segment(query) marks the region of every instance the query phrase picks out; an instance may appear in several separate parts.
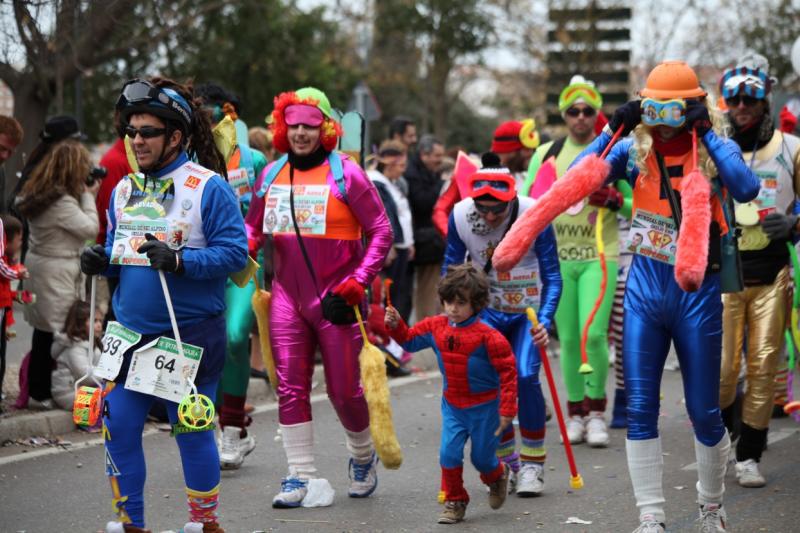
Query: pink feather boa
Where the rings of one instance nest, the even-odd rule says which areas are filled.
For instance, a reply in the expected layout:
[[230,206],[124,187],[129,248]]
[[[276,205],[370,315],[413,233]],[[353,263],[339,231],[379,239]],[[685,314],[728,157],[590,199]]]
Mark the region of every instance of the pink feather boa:
[[510,271],[522,258],[536,238],[558,215],[602,186],[610,170],[610,164],[595,154],[589,154],[573,167],[546,192],[539,199],[534,207],[526,211],[514,224],[493,253],[492,260],[493,266],[500,272]]
[[682,179],[681,200],[682,220],[677,245],[676,262],[674,270],[675,279],[681,289],[687,292],[693,292],[699,289],[703,282],[708,261],[709,229],[711,220],[710,197],[711,192],[708,179],[696,168]]

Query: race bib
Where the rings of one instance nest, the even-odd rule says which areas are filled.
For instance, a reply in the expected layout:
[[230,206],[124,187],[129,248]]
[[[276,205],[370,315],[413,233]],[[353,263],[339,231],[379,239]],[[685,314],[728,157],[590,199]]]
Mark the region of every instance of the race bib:
[[490,279],[490,288],[491,308],[506,313],[524,313],[528,307],[539,308],[540,288],[538,278],[538,271],[525,269],[515,269],[510,272],[504,273],[495,272]]
[[754,226],[758,224],[769,214],[776,212],[776,207],[778,188],[778,183],[777,172],[761,170],[755,172],[758,176],[760,180],[760,187],[758,195],[754,200],[742,204],[735,202],[735,209],[736,219],[738,223],[744,226]]
[[244,167],[232,170],[228,170],[228,182],[237,198],[240,200],[251,192],[248,173]]
[[115,379],[118,375],[123,362],[123,356],[130,348],[138,343],[141,339],[141,334],[135,332],[123,326],[119,322],[112,321],[108,323],[102,340],[103,348],[102,353],[94,370],[94,375],[99,378],[111,381]]
[[[326,218],[330,187],[326,185],[295,185],[294,190],[294,196],[295,216],[300,233],[304,235],[315,235],[324,236],[326,232]],[[264,234],[294,233],[289,197],[290,185],[272,185],[269,189],[265,202],[263,230]]]
[[631,224],[626,245],[628,251],[666,263],[674,265],[677,248],[677,241],[678,231],[671,217],[660,216],[638,208]]
[[193,381],[196,377],[202,355],[203,348],[183,343],[184,357],[181,357],[175,339],[161,337],[140,348],[134,352],[125,386],[126,389],[158,397],[173,402],[178,403],[192,391],[188,381]]
[[150,233],[162,241],[166,241],[170,228],[169,222],[165,219],[144,220],[124,218],[118,222],[115,231],[110,264],[114,265],[137,266],[149,266],[150,262],[146,254],[136,252],[140,246],[146,242],[145,234]]

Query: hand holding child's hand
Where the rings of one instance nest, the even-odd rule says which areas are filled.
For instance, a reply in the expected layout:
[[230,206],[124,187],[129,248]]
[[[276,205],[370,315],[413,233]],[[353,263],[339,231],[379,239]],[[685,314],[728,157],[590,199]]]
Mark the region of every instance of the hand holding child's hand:
[[399,324],[400,316],[396,309],[392,306],[387,306],[385,311],[385,315],[384,324],[388,330],[392,330],[396,328]]
[[514,417],[504,416],[500,415],[500,424],[498,428],[494,434],[496,436],[500,436],[508,426],[512,423]]
[[535,327],[531,328],[531,333],[534,342],[537,346],[542,347],[546,347],[549,341],[549,337],[548,333],[546,329],[542,324],[539,324]]
[[29,271],[24,267],[20,267],[18,271],[19,277],[21,279],[28,279],[30,276]]

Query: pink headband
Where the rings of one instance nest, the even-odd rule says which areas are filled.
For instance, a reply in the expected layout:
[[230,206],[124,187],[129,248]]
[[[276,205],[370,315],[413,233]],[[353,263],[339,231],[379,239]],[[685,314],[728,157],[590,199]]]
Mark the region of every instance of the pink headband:
[[287,107],[284,113],[285,121],[288,126],[293,126],[301,124],[312,127],[318,127],[322,124],[324,117],[322,113],[317,107],[303,104],[295,104]]

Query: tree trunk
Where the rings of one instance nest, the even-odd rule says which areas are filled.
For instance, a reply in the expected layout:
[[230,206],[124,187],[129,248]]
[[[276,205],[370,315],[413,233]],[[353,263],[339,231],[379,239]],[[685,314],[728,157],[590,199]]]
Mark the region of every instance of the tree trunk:
[[6,181],[4,190],[0,191],[3,202],[0,206],[0,211],[5,212],[10,199],[10,195],[18,181],[17,173],[21,171],[28,156],[39,141],[39,135],[45,123],[49,102],[42,101],[36,86],[35,80],[22,81],[17,87],[12,88],[14,96],[14,116],[20,123],[24,131],[24,137],[13,156],[5,164]]

